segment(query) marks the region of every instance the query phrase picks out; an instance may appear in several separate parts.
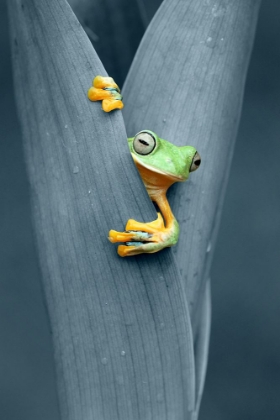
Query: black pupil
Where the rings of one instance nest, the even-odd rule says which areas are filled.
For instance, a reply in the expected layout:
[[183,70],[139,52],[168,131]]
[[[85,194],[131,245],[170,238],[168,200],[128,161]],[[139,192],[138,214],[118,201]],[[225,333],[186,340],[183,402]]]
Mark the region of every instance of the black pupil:
[[139,142],[144,145],[147,146],[149,146],[149,143],[142,139],[139,139]]
[[194,161],[195,165],[198,166],[200,165],[201,161],[202,160],[198,159]]

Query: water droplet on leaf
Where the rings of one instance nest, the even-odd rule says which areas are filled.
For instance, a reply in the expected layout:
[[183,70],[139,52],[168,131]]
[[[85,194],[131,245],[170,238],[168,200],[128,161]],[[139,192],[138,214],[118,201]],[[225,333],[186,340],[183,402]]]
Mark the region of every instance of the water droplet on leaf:
[[225,52],[226,46],[225,39],[222,37],[220,40],[219,46],[220,54],[223,54]]
[[210,36],[209,36],[206,41],[206,46],[210,48],[214,48],[216,43],[214,39],[215,38],[213,38]]
[[220,17],[224,15],[226,11],[226,7],[223,5],[214,4],[213,8],[212,9],[212,13],[213,17]]

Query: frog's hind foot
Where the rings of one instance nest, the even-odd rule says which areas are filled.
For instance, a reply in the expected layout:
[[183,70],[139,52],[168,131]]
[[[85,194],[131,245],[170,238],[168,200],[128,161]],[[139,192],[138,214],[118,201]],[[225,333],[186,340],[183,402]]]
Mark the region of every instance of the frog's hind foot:
[[118,232],[114,230],[110,230],[108,239],[113,243],[120,242],[125,242],[125,245],[118,245],[118,253],[121,257],[130,256],[146,253],[154,253],[166,247],[171,246],[177,242],[179,230],[172,228],[166,230],[163,219],[160,213],[158,213],[158,219],[149,223],[141,223],[131,219],[126,223],[126,232]]

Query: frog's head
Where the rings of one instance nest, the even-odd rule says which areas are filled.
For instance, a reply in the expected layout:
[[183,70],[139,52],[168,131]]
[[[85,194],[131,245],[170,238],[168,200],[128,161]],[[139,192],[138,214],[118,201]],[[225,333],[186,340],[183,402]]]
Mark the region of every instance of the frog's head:
[[185,181],[188,177],[190,172],[195,171],[200,165],[201,159],[195,148],[191,146],[185,146],[179,147],[174,145],[167,141],[160,138],[153,132],[149,130],[144,130],[136,134],[135,138],[129,138],[128,142],[131,154],[141,174],[141,168],[163,175],[174,182],[181,181]]

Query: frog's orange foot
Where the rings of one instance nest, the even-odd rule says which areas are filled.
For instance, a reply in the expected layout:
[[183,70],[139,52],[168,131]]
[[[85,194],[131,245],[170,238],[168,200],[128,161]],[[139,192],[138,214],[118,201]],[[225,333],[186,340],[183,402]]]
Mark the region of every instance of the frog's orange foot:
[[179,230],[177,221],[172,228],[165,228],[163,219],[160,213],[158,213],[158,219],[149,223],[141,223],[131,219],[127,221],[126,232],[118,232],[114,230],[110,230],[108,239],[113,243],[120,242],[125,242],[125,245],[118,245],[118,254],[123,257],[136,255],[144,253],[155,253],[166,247],[169,247],[175,244],[178,240]]
[[120,90],[118,86],[114,81],[113,78],[109,77],[96,76],[93,81],[93,87],[90,88],[88,92],[88,98],[92,101],[97,101],[102,100],[102,108],[105,112],[109,112],[115,109],[122,109],[124,105],[122,101],[122,95],[120,94]]

